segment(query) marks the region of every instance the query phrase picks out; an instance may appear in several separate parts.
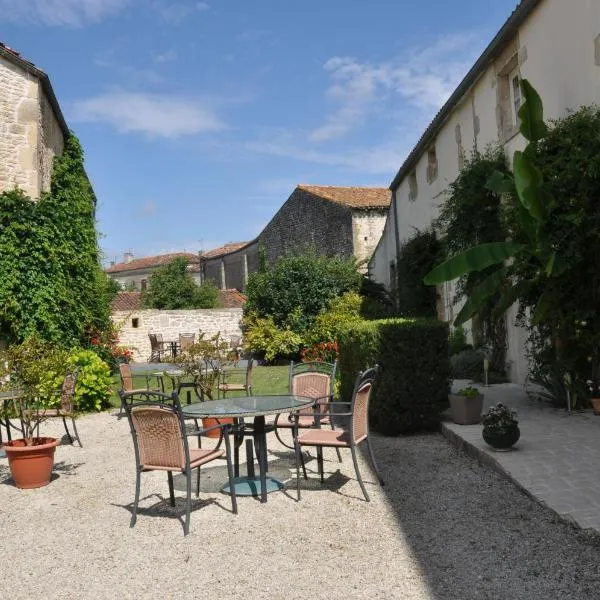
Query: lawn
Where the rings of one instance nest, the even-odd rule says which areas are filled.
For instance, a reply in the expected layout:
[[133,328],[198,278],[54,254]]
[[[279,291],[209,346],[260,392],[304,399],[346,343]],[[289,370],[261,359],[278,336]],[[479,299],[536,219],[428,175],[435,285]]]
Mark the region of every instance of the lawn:
[[[252,377],[253,389],[253,394],[272,394],[287,393],[288,389],[288,384],[289,366],[258,366],[253,369]],[[121,386],[118,374],[113,377],[113,392],[110,399],[111,405],[115,407],[120,407],[120,399],[118,395],[118,391]],[[146,387],[146,378],[143,373],[137,372],[134,376],[134,388],[140,388]],[[232,383],[243,383],[244,376],[241,372],[238,376],[233,376],[228,380]],[[244,395],[243,391],[229,394],[230,397],[237,395]],[[151,377],[151,385],[154,386],[156,379]],[[167,377],[165,381],[170,382]]]

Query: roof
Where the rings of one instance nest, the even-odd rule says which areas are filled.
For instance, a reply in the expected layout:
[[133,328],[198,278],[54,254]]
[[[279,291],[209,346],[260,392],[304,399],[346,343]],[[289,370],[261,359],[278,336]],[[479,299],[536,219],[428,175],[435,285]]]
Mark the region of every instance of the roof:
[[65,137],[69,137],[70,131],[60,107],[47,74],[32,63],[23,58],[19,53],[0,41],[0,56],[32,75],[39,79],[42,86],[43,90],[51,105]]
[[170,262],[174,259],[180,257],[188,258],[190,262],[197,262],[199,258],[197,254],[193,253],[179,252],[181,253],[173,253],[141,258],[132,260],[129,262],[118,263],[105,269],[105,273],[118,273],[143,269],[147,269],[164,265]]
[[327,186],[299,184],[296,189],[304,191],[321,198],[354,209],[362,210],[375,209],[385,209],[389,208],[391,201],[391,194],[389,188],[359,187]]
[[[141,292],[137,291],[119,291],[111,305],[112,312],[126,312],[137,311],[141,309]],[[246,296],[234,288],[233,289],[218,290],[220,304],[224,308],[242,308],[246,300]]]
[[230,253],[234,252],[246,246],[250,242],[231,242],[212,250],[203,253],[201,258],[214,258]]
[[499,55],[505,46],[516,34],[518,29],[536,7],[540,4],[543,0],[522,0],[500,30],[432,121],[414,148],[403,163],[390,186],[390,190],[396,190],[406,175],[414,169],[419,159],[433,142],[449,116],[456,106],[462,99],[465,94],[488,68],[491,61]]

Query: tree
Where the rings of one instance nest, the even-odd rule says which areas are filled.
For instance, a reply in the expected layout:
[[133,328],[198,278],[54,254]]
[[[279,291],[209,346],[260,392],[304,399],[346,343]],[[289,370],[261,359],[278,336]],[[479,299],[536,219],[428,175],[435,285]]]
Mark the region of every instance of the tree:
[[156,269],[149,279],[147,290],[142,292],[142,307],[149,308],[172,310],[180,309],[213,308],[218,307],[218,290],[212,283],[205,283],[199,286],[194,282],[192,275],[187,270],[187,260],[183,257],[177,257],[167,264]]
[[300,335],[310,328],[316,316],[327,308],[331,300],[349,291],[359,291],[362,277],[357,268],[355,260],[336,257],[327,257],[310,251],[303,254],[281,258],[274,265],[267,267],[265,271],[251,274],[248,281],[246,311],[262,318],[272,317],[275,325],[282,329],[288,328]]

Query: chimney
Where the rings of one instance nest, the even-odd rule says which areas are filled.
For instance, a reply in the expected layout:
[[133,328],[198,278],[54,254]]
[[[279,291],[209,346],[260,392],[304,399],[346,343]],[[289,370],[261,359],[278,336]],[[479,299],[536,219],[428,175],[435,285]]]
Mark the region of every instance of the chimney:
[[116,261],[112,260],[110,262],[110,267],[114,267],[116,263]]
[[129,252],[124,253],[124,263],[127,264],[131,262],[133,260],[134,256],[132,251],[127,251]]

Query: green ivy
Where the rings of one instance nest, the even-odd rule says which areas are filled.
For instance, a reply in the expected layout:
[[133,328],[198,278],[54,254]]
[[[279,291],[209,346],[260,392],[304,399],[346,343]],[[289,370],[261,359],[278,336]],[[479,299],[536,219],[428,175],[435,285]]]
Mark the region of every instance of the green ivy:
[[33,201],[17,188],[0,194],[0,335],[9,343],[20,342],[33,334],[66,348],[84,342],[86,330],[91,327],[105,327],[109,321],[111,295],[107,279],[100,266],[100,257],[95,226],[95,196],[85,173],[82,148],[76,137],[71,136],[66,140],[63,154],[55,158],[50,191],[43,194],[38,201]]

